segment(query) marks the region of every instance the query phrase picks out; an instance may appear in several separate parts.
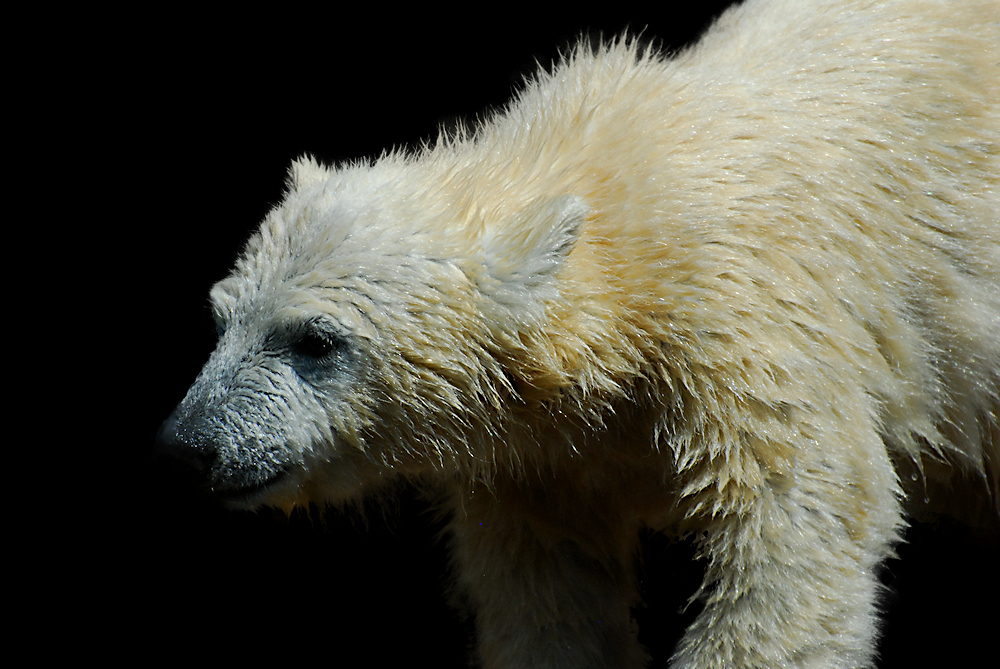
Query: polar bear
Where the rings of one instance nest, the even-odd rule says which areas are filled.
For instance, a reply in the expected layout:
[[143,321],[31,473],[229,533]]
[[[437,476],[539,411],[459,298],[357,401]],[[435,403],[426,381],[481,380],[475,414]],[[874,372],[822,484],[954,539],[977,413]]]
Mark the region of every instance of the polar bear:
[[220,336],[216,350],[157,437],[157,454],[234,507],[344,504],[405,478],[437,490],[447,511],[457,580],[475,613],[478,654],[486,668],[643,666],[628,608],[638,599],[633,564],[641,528],[695,537],[708,568],[698,598],[704,607],[675,650],[673,667],[869,666],[877,634],[877,570],[903,528],[904,482],[940,489],[955,475],[995,520],[1000,480],[1000,4],[993,0],[829,1],[750,0],[724,14],[695,47],[667,59],[626,39],[592,49],[582,46],[528,84],[514,102],[473,131],[446,135],[422,150],[329,169],[306,157],[292,165],[287,196],[267,217],[229,276],[210,291]]

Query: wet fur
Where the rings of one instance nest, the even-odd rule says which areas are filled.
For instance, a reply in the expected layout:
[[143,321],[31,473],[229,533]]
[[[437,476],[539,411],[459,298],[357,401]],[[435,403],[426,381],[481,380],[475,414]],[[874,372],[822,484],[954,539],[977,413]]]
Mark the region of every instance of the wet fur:
[[942,509],[954,508],[948,477],[959,476],[984,522],[996,523],[1000,485],[1000,111],[1000,6],[995,2],[817,2],[750,0],[725,14],[696,46],[667,60],[625,40],[593,50],[582,47],[533,80],[510,106],[471,133],[444,137],[424,151],[329,170],[306,158],[294,164],[287,199],[269,215],[232,274],[211,292],[222,335],[218,349],[163,430],[159,445],[235,506],[344,504],[403,476],[445,488],[457,582],[476,613],[478,651],[485,667],[632,667],[644,664],[628,610],[637,600],[633,563],[642,527],[696,536],[707,565],[700,615],[676,648],[675,667],[868,666],[878,631],[876,568],[890,553],[903,525],[904,482],[936,492]]

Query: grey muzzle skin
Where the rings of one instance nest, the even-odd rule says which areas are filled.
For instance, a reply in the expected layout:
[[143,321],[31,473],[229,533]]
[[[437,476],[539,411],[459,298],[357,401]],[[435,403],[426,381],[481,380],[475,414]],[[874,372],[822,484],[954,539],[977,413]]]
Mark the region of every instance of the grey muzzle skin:
[[293,488],[303,476],[288,476],[293,471],[303,474],[308,456],[318,450],[328,455],[334,440],[327,405],[343,395],[361,360],[344,333],[324,318],[310,317],[300,322],[236,324],[220,334],[218,345],[179,404],[161,426],[154,441],[153,456],[160,471],[175,478],[177,484],[206,491],[238,506],[257,507],[268,499],[281,480]]
[[182,488],[211,494],[223,500],[237,502],[258,495],[284,475],[285,469],[274,455],[254,444],[235,444],[228,435],[218,416],[208,415],[203,411],[193,410],[186,398],[159,427],[153,446],[154,464],[164,477]]

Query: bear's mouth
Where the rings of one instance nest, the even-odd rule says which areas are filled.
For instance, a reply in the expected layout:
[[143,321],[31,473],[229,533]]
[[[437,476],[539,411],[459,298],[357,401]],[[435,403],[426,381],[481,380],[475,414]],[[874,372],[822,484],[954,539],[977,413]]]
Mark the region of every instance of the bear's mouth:
[[207,488],[208,492],[228,507],[243,509],[255,509],[268,503],[268,499],[274,496],[275,490],[281,487],[288,477],[285,469],[272,474],[266,479],[261,480],[246,484],[214,485]]

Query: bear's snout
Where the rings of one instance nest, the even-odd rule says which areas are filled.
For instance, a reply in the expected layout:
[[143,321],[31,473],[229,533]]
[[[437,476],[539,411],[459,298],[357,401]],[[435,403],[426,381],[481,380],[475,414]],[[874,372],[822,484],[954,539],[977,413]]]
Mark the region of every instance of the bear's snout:
[[176,408],[162,424],[157,432],[153,449],[154,464],[168,480],[173,480],[182,485],[196,488],[205,487],[209,484],[211,472],[218,457],[218,449],[209,441],[198,438],[199,432],[183,425]]

